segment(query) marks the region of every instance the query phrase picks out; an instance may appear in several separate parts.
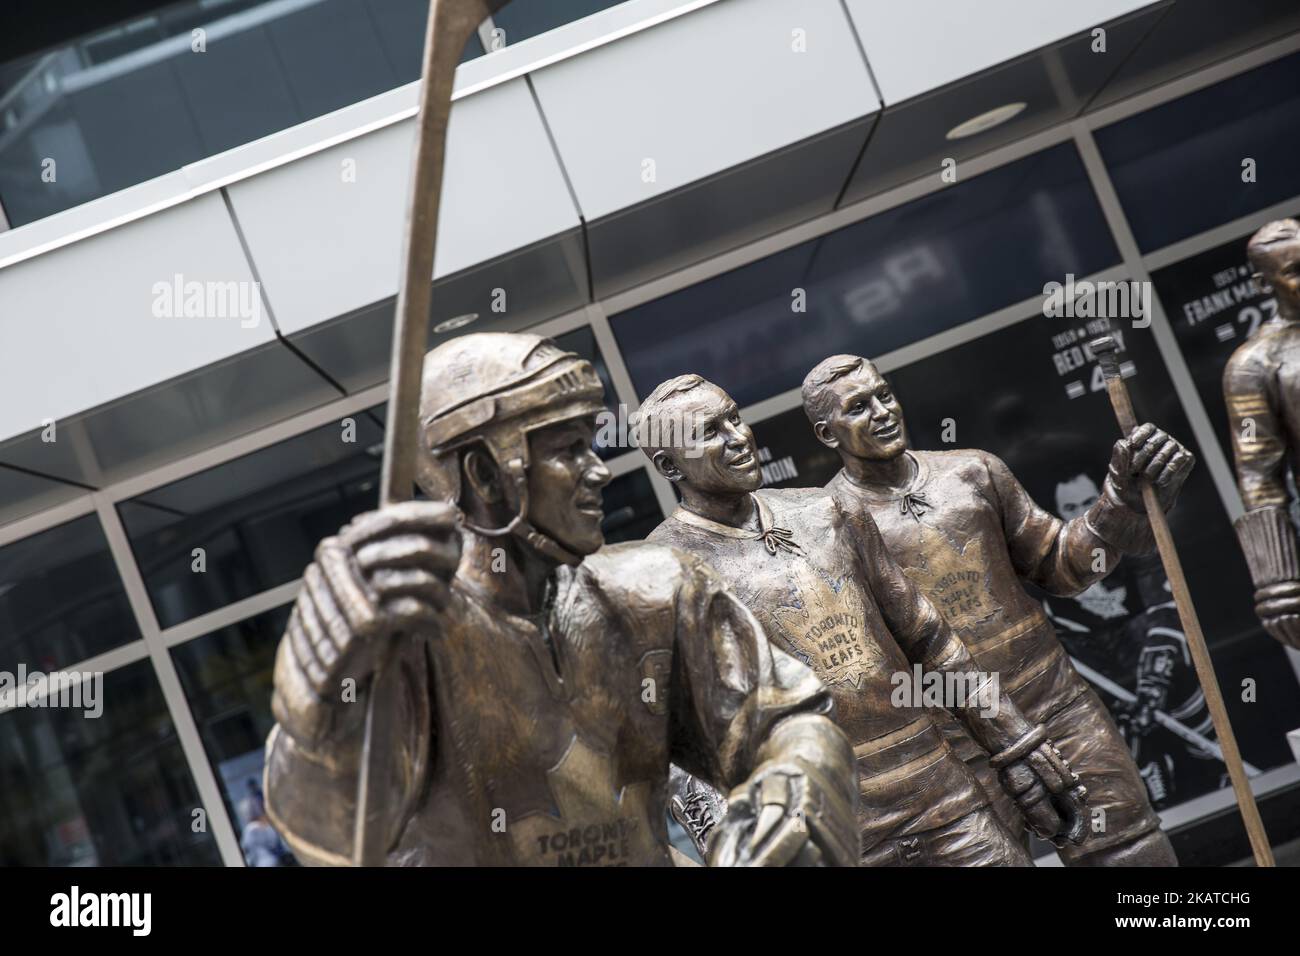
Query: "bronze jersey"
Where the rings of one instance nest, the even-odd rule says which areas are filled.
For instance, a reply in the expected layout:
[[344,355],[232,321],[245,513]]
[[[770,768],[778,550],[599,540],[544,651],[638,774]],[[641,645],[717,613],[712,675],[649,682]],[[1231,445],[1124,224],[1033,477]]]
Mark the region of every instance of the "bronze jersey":
[[915,463],[914,478],[906,490],[892,495],[856,484],[842,471],[826,486],[843,507],[871,514],[893,558],[942,613],[966,645],[981,670],[998,674],[1002,689],[1031,721],[1041,722],[1070,703],[1086,686],[1074,669],[1039,601],[1024,590],[1023,579],[1053,594],[1076,594],[1116,566],[1121,552],[1096,535],[1083,517],[1067,523],[1038,507],[1000,459],[980,450],[906,452]]
[[[400,728],[390,784],[398,811],[389,865],[669,865],[665,812],[669,760],[725,790],[744,781],[772,724],[794,711],[829,713],[832,701],[810,671],[767,643],[760,626],[711,571],[695,559],[665,547],[637,543],[607,547],[574,568],[561,566],[546,628],[487,605],[456,578],[443,632],[411,638],[401,652],[401,689],[387,702],[399,710],[394,726]],[[310,746],[277,727],[268,744],[267,809],[297,854],[313,863],[345,863],[351,844],[360,731],[355,724],[331,734],[326,743]],[[343,708],[353,722],[364,707]]]
[[713,567],[758,619],[773,642],[811,667],[829,688],[835,700],[836,720],[853,745],[859,768],[860,814],[864,852],[884,839],[939,828],[988,803],[971,774],[945,744],[933,711],[906,697],[895,703],[896,676],[913,671],[906,648],[918,659],[939,649],[946,628],[889,558],[872,522],[847,514],[822,489],[766,489],[755,492],[761,529],[736,528],[704,519],[680,508],[649,535],[649,539],[694,553]]

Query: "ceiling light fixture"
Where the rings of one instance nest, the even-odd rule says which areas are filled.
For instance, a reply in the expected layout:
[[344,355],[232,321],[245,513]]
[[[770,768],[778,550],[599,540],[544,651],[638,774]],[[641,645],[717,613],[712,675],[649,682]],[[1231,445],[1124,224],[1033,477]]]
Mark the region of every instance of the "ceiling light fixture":
[[946,135],[946,140],[954,140],[969,137],[986,131],[1004,123],[1018,115],[1028,107],[1026,102],[1016,102],[1003,105],[971,118],[950,129]]
[[433,330],[434,334],[442,334],[462,328],[470,324],[479,318],[479,313],[468,313],[447,319],[434,326]]

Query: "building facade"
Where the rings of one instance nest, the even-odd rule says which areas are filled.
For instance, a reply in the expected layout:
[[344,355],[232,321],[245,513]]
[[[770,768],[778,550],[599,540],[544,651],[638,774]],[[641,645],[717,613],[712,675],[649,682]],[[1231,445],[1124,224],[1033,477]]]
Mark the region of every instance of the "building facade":
[[[1116,425],[1084,340],[1106,330],[1119,335],[1137,410],[1191,445],[1199,463],[1171,519],[1239,741],[1274,842],[1300,837],[1300,771],[1286,735],[1300,726],[1300,661],[1260,630],[1230,521],[1240,513],[1219,379],[1228,355],[1271,311],[1246,269],[1245,239],[1267,220],[1300,214],[1300,13],[1292,2],[955,0],[648,0],[517,3],[481,28],[458,69],[433,288],[432,340],[483,329],[539,331],[593,360],[605,383],[610,415],[601,450],[616,478],[604,493],[609,541],[641,538],[675,506],[673,492],[626,439],[626,414],[663,379],[693,370],[728,389],[756,430],[769,485],[823,484],[838,465],[807,428],[797,387],[808,368],[836,351],[870,355],[898,388],[917,447],[984,447],[1005,459],[1040,504],[1069,518],[1101,484]],[[0,697],[0,864],[242,864],[253,855],[274,650],[315,541],[376,503],[387,374],[425,3],[420,0],[234,0],[165,5],[0,64],[0,672],[86,674],[82,708]],[[1240,824],[1221,820],[1233,798],[1160,568],[1138,562],[1074,599],[1043,598],[1069,651],[1116,715],[1184,862],[1226,862],[1248,855]],[[1120,284],[1134,295],[1121,313],[1046,314],[1049,284]],[[1152,723],[1137,705],[1156,679],[1179,730]]]

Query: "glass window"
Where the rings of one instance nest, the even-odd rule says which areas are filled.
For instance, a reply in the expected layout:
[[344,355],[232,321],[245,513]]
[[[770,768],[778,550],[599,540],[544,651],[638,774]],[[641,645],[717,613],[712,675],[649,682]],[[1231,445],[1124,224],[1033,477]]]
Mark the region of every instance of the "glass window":
[[88,695],[80,707],[19,707],[0,715],[0,865],[62,866],[221,865],[209,822],[194,812],[202,806],[151,665],[146,659],[103,675],[93,708]]
[[556,343],[563,349],[577,354],[591,363],[604,387],[604,403],[611,416],[610,427],[602,427],[597,435],[596,450],[602,459],[608,459],[632,446],[623,440],[626,436],[626,429],[619,430],[619,426],[626,418],[626,410],[620,419],[617,395],[604,360],[591,327],[585,326],[555,337]]
[[1295,160],[1300,151],[1300,57],[1300,52],[1096,131],[1094,135],[1140,248],[1151,251],[1300,194],[1300,169]]
[[91,514],[0,548],[0,670],[14,671],[20,662],[30,669],[45,671],[74,664],[134,640],[141,636],[97,516]]
[[358,414],[123,502],[117,506],[161,626],[165,628],[297,578],[309,562],[320,539],[331,534],[357,514],[377,506],[383,435],[381,426],[368,412]]
[[837,473],[841,466],[838,454],[821,443],[814,434],[802,407],[796,407],[755,424],[750,422],[758,446],[765,487],[816,487],[824,485]]
[[[0,136],[0,204],[14,227],[111,193],[418,79],[429,0],[316,0],[287,4],[256,0],[187,0],[77,39],[58,49],[0,65],[0,98],[6,122]],[[461,62],[484,52],[476,35],[466,48]],[[57,177],[44,176],[51,160]]]
[[605,516],[602,526],[608,544],[643,539],[663,520],[663,515],[649,478],[644,469],[639,468],[615,479],[603,489],[603,507]]
[[271,708],[275,651],[289,618],[289,604],[182,644],[172,650],[174,662],[210,762],[222,788],[222,792],[249,866],[291,865],[296,861],[265,819],[262,786],[265,741],[274,723]]
[[637,392],[645,397],[660,381],[694,371],[724,387],[742,406],[799,386],[805,373],[825,356],[841,351],[877,356],[1040,293],[1047,281],[1062,281],[1067,273],[1086,275],[1114,264],[1119,258],[1074,145],[1063,144],[780,253],[613,317],[611,321]]
[[542,3],[518,2],[509,4],[493,16],[493,25],[502,32],[498,41],[502,46],[513,44],[549,31],[555,28],[620,4],[623,0],[548,0]]

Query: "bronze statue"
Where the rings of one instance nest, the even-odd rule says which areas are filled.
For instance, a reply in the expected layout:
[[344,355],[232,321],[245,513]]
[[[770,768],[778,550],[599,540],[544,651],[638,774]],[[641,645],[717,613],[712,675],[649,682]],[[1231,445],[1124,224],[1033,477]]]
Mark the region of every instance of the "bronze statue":
[[1246,249],[1258,283],[1272,286],[1277,313],[1234,352],[1225,368],[1223,384],[1240,493],[1246,512],[1234,522],[1255,589],[1256,611],[1265,630],[1283,644],[1300,649],[1300,560],[1297,556],[1296,532],[1288,513],[1287,469],[1295,473],[1300,462],[1300,221],[1286,219],[1265,224],[1250,240]]
[[[1142,425],[1116,443],[1102,494],[1084,515],[1065,523],[1037,506],[998,457],[976,450],[934,452],[910,450],[900,402],[871,362],[859,356],[836,355],[821,362],[803,380],[804,408],[820,441],[839,452],[844,467],[826,486],[845,509],[873,516],[889,551],[961,636],[981,669],[1000,674],[1005,689],[1029,719],[1042,724],[1087,787],[1093,831],[1081,846],[1061,846],[1059,855],[1069,865],[1176,865],[1176,858],[1130,753],[1102,701],[1075,672],[1039,602],[1024,590],[1022,579],[1056,595],[1078,594],[1114,568],[1123,554],[1146,552],[1153,544],[1142,504],[1140,475],[1149,479],[1167,511],[1194,463],[1191,453],[1153,425]],[[999,796],[981,750],[954,724],[947,728],[952,745],[982,781],[1005,820],[1014,820],[1019,811]]]
[[388,865],[661,865],[671,863],[665,814],[669,760],[730,793],[730,810],[712,841],[714,865],[853,864],[858,856],[851,748],[830,718],[832,699],[808,669],[769,645],[758,623],[702,562],[663,546],[635,543],[603,548],[601,490],[611,475],[591,449],[597,414],[604,409],[601,384],[589,363],[535,335],[492,333],[459,337],[429,352],[423,368],[417,480],[431,501],[403,502],[362,515],[318,546],[276,656],[273,708],[278,723],[268,739],[265,789],[270,817],[301,861],[324,865],[350,863],[365,702],[378,658],[394,661],[392,689],[374,701],[393,729],[391,750],[375,763],[391,814],[381,835]]
[[[1040,728],[1027,721],[994,682],[984,684],[962,642],[890,558],[869,514],[843,511],[823,489],[758,490],[762,480],[754,438],[727,393],[696,375],[685,375],[659,385],[638,410],[634,422],[638,443],[660,473],[680,489],[682,504],[648,538],[693,553],[712,566],[757,617],[772,641],[813,668],[835,697],[837,719],[855,748],[864,865],[1032,865],[1023,845],[999,821],[974,777],[951,751],[921,696],[898,691],[922,671],[964,680],[971,693],[947,702],[976,738],[991,751],[1003,785],[1036,831],[1050,840],[1083,839],[1086,826],[1077,779]],[[708,792],[689,784],[678,787],[674,816],[698,839],[707,839]]]

